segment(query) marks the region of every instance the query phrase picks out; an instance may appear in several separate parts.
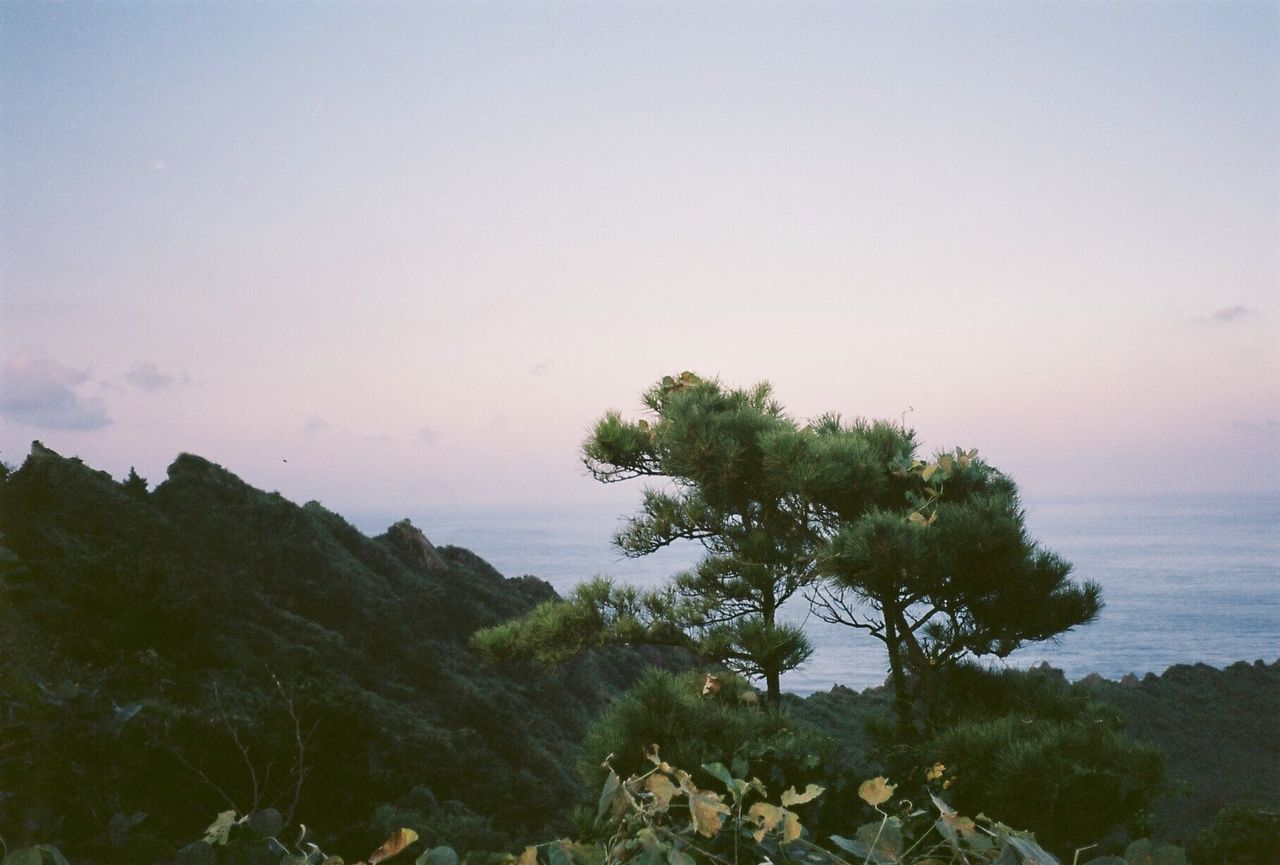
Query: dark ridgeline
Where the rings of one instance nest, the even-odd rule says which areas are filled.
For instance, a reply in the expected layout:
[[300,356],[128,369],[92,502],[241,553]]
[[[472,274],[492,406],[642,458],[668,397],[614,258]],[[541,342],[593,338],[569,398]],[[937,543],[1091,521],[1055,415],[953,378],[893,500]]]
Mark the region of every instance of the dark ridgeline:
[[0,485],[0,652],[0,833],[11,847],[56,841],[67,854],[105,853],[131,861],[153,861],[195,837],[219,810],[274,807],[297,821],[324,828],[335,847],[371,848],[390,824],[427,826],[458,846],[501,847],[513,839],[564,831],[555,822],[581,793],[574,762],[587,725],[610,698],[628,686],[658,653],[621,650],[593,654],[553,673],[518,663],[486,668],[464,645],[473,630],[520,614],[556,594],[546,582],[528,576],[508,580],[467,549],[434,546],[406,519],[372,540],[315,502],[300,506],[252,487],[210,461],[184,453],[169,468],[168,479],[150,492],[135,474],[123,483],[35,443],[29,458]]

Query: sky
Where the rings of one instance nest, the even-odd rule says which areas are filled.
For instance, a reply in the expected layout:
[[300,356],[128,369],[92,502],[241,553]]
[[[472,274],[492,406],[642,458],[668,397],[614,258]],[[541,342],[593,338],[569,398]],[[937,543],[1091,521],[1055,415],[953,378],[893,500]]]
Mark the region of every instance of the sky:
[[22,3],[0,2],[0,460],[20,464],[34,439],[121,478],[133,466],[154,485],[178,452],[200,453],[260,487],[348,512],[599,503],[628,511],[638,493],[596,485],[581,467],[577,449],[607,408],[638,415],[644,388],[686,368],[737,386],[768,379],[791,414],[902,418],[927,448],[972,447],[1015,478],[1028,498],[1276,491],[1280,486],[1280,11],[1276,3],[111,3]]

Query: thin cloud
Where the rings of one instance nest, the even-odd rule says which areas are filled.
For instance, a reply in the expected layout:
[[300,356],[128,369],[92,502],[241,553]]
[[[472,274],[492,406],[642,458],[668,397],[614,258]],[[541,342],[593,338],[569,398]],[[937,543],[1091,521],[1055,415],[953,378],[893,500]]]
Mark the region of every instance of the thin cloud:
[[307,418],[302,428],[303,434],[315,434],[330,429],[331,424],[323,418],[314,414]]
[[1280,433],[1280,419],[1272,417],[1261,420],[1238,420],[1232,425],[1235,429],[1252,434],[1274,436]]
[[1239,304],[1217,309],[1210,317],[1212,321],[1220,323],[1230,323],[1238,321],[1253,314],[1254,310],[1244,305]]
[[90,380],[87,372],[70,368],[47,356],[24,351],[12,357],[0,371],[0,416],[16,422],[42,428],[85,431],[102,428],[112,423],[101,399],[81,396],[74,389]]
[[138,388],[147,391],[155,391],[165,389],[172,386],[177,380],[173,375],[161,370],[153,362],[146,361],[135,364],[125,376],[126,381]]

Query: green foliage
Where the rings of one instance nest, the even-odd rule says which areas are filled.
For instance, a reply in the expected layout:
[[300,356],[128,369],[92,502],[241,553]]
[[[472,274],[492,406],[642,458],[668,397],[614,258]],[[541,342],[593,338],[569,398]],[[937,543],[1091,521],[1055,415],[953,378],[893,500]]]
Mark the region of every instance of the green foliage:
[[544,602],[521,618],[475,632],[470,644],[491,660],[529,659],[547,666],[559,665],[590,649],[616,645],[670,646],[686,649],[700,657],[721,664],[742,675],[767,679],[768,670],[794,669],[809,655],[810,647],[801,630],[789,624],[769,624],[760,618],[744,617],[733,623],[708,624],[705,604],[682,597],[675,587],[646,591],[615,584],[607,578],[597,578],[576,587],[567,599]]
[[612,645],[668,645],[698,650],[701,646],[682,627],[682,606],[671,591],[642,592],[634,587],[617,585],[605,578],[597,578],[576,587],[567,599],[543,602],[521,618],[480,630],[471,637],[472,646],[493,660],[530,659],[547,666],[565,663],[588,649]]
[[[943,671],[935,678],[930,733],[926,738],[903,743],[885,714],[863,713],[874,722],[878,751],[890,776],[904,779],[904,792],[915,799],[944,791],[965,812],[999,814],[1013,824],[1028,827],[1053,849],[1068,850],[1114,837],[1117,827],[1138,834],[1146,830],[1146,817],[1161,787],[1163,760],[1157,748],[1127,737],[1117,712],[1093,700],[1086,689],[1069,685],[1059,671],[1047,669],[993,671],[962,663]],[[828,711],[849,714],[868,699],[847,697]]]
[[1187,846],[1191,865],[1271,865],[1280,860],[1280,809],[1267,809],[1245,805],[1235,805],[1225,808],[1216,815],[1211,824],[1197,834]]
[[[762,711],[754,692],[743,679],[725,672],[709,678],[693,672],[676,675],[652,670],[633,688],[613,702],[587,734],[580,763],[581,770],[589,785],[598,785],[608,773],[605,763],[623,774],[641,773],[650,762],[647,755],[656,744],[672,763],[693,766],[722,764],[738,775],[746,775],[747,767],[767,785],[780,789],[816,781],[828,791],[808,816],[821,831],[839,831],[858,806],[855,780],[863,770],[860,753],[850,751],[819,728],[793,716],[788,706],[776,711]],[[699,775],[699,784],[710,780]]]
[[1061,672],[1045,666],[1024,670],[1008,668],[994,670],[970,663],[954,665],[935,679],[931,720],[934,727],[940,729],[962,721],[985,719],[1007,715],[1056,721],[1099,720],[1114,724],[1118,718],[1115,712],[1092,699],[1086,690],[1070,686]]
[[[859,801],[873,819],[860,825],[848,821],[839,833],[818,832],[810,820],[828,794],[821,784],[767,785],[745,765],[735,769],[720,763],[703,764],[697,777],[669,763],[656,745],[645,751],[641,770],[622,780],[609,761],[590,817],[590,840],[561,839],[524,847],[520,854],[469,852],[467,865],[740,865],[745,862],[802,863],[813,865],[938,865],[961,862],[971,865],[1059,865],[1059,860],[1046,850],[1036,836],[979,814],[975,819],[964,816],[939,795],[930,794],[931,807],[919,808],[897,794],[897,787],[882,776],[865,780],[856,788]],[[223,811],[198,838],[165,861],[185,865],[342,865],[343,859],[326,854],[303,826],[287,830],[278,812],[260,812],[239,816],[233,811]],[[413,828],[400,826],[384,831],[385,841],[359,864],[372,865],[399,857],[416,865],[459,865],[460,858],[452,845],[420,836]],[[1182,849],[1141,840],[1130,844],[1123,855],[1091,859],[1093,865],[1187,865]],[[47,845],[11,851],[2,865],[68,865],[56,847]],[[847,822],[852,812],[846,808],[841,814]]]
[[645,489],[641,510],[614,539],[626,555],[642,556],[681,540],[701,543],[706,555],[691,572],[678,576],[673,589],[685,601],[672,625],[687,632],[704,656],[743,674],[764,679],[770,704],[780,701],[779,675],[801,664],[812,651],[800,630],[783,626],[776,619],[779,608],[813,579],[802,508],[789,482],[785,455],[797,427],[773,398],[768,384],[734,390],[686,371],[677,377],[667,376],[643,394],[649,417],[628,422],[615,412],[606,413],[583,446],[584,463],[598,480],[609,482],[648,477],[664,479],[663,489]]
[[1131,740],[1115,729],[1099,722],[1039,720],[1006,715],[993,720],[963,721],[951,727],[928,744],[945,768],[956,805],[964,810],[998,813],[1017,824],[1032,826],[1049,847],[1070,849],[1097,841],[1119,822],[1134,826],[1152,801],[1162,776],[1162,760],[1156,748]]
[[438,804],[428,789],[420,787],[390,804],[381,805],[374,812],[367,837],[385,837],[399,827],[410,828],[428,844],[448,844],[463,850],[488,850],[501,848],[510,843],[510,835],[494,828],[491,818],[474,812],[464,804],[455,800]]
[[714,782],[701,787],[690,774],[666,762],[655,749],[648,756],[653,767],[624,781],[613,771],[606,777],[598,806],[599,820],[604,823],[603,861],[607,864],[635,861],[657,865],[738,865],[743,862],[803,862],[815,865],[850,865],[849,855],[867,865],[921,865],[944,862],[993,863],[1005,865],[1058,865],[1058,860],[1042,848],[1033,836],[980,816],[976,820],[961,816],[939,797],[933,797],[934,810],[916,809],[907,800],[891,804],[895,788],[882,777],[869,780],[859,786],[859,796],[878,818],[855,829],[850,835],[830,835],[830,846],[823,846],[805,822],[805,814],[826,792],[819,784],[788,788],[774,799],[758,777],[737,777],[724,766],[713,764],[702,767]]
[[705,675],[693,671],[677,675],[652,669],[630,691],[614,700],[588,732],[584,742],[580,767],[590,786],[597,785],[608,772],[602,765],[607,759],[615,769],[628,775],[639,771],[648,763],[646,753],[656,743],[673,762],[695,766],[717,762],[731,764],[746,749],[767,750],[796,764],[786,768],[793,770],[805,760],[815,764],[822,745],[818,736],[810,734],[803,743],[798,742],[787,719],[780,714],[761,711],[753,691],[742,678],[725,672],[716,676],[719,692],[706,694]]
[[[970,657],[989,655],[1004,657],[1026,642],[1046,639],[1095,619],[1101,607],[1099,586],[1089,582],[1078,584],[1069,580],[1070,565],[1029,538],[1014,482],[978,457],[976,450],[939,453],[931,463],[917,458],[913,432],[891,424],[857,421],[848,424],[829,416],[803,431],[808,438],[798,458],[808,461],[806,494],[812,499],[824,542],[816,553],[818,570],[828,579],[814,591],[814,608],[823,619],[861,630],[885,644],[901,734],[908,737],[930,714],[937,672]],[[864,487],[861,495],[829,489],[826,477],[855,476]]]
[[914,433],[899,425],[826,416],[803,428],[786,415],[767,383],[736,390],[688,372],[664,378],[643,394],[649,417],[632,421],[607,412],[583,446],[584,463],[604,483],[651,477],[664,480],[662,489],[646,488],[640,511],[614,539],[626,555],[644,555],[681,540],[700,542],[706,555],[690,572],[678,575],[669,590],[685,602],[665,605],[666,616],[627,631],[611,625],[609,603],[576,603],[563,610],[541,610],[534,621],[481,637],[481,643],[496,653],[524,646],[551,660],[593,645],[650,639],[655,621],[678,633],[703,657],[765,682],[770,706],[780,703],[780,674],[803,663],[812,649],[802,630],[777,622],[780,605],[804,590],[821,618],[861,630],[885,644],[902,735],[910,736],[930,709],[933,674],[969,656],[1006,656],[1026,642],[1046,639],[1096,618],[1101,605],[1098,585],[1069,581],[1070,565],[1028,538],[1016,488],[1009,478],[977,457],[976,449],[939,453],[932,463],[917,459]]
[[1185,793],[1167,796],[1156,803],[1151,831],[1166,839],[1188,838],[1210,823],[1225,804],[1236,802],[1256,803],[1280,810],[1280,774],[1271,767],[1278,761],[1259,757],[1275,753],[1277,708],[1280,704],[1280,662],[1239,662],[1221,671],[1202,664],[1174,666],[1160,675],[1148,675],[1138,683],[1125,684],[1092,678],[1081,685],[1098,700],[1114,708],[1124,718],[1130,735],[1159,745],[1166,754],[1169,783]]
[[145,478],[143,478],[137,473],[135,468],[131,466],[129,474],[121,484],[122,488],[126,494],[136,498],[145,498],[148,493],[148,486]]
[[1157,845],[1145,838],[1134,841],[1127,846],[1124,853],[1124,865],[1186,865],[1186,854],[1183,849],[1174,845]]
[[75,860],[155,862],[191,833],[191,814],[233,808],[242,814],[272,807],[334,833],[317,841],[340,851],[362,850],[378,837],[375,809],[417,788],[431,793],[411,804],[427,829],[483,846],[564,825],[564,811],[582,792],[574,766],[585,727],[612,694],[628,686],[654,656],[619,649],[579,660],[554,673],[519,664],[485,668],[463,642],[473,630],[522,614],[555,595],[547,584],[531,579],[506,580],[472,553],[448,547],[434,549],[414,527],[401,523],[372,539],[314,503],[303,507],[250,487],[220,467],[186,454],[173,463],[166,481],[144,496],[131,494],[110,477],[36,445],[28,462],[0,483],[0,593],[0,837],[13,849],[51,842]]

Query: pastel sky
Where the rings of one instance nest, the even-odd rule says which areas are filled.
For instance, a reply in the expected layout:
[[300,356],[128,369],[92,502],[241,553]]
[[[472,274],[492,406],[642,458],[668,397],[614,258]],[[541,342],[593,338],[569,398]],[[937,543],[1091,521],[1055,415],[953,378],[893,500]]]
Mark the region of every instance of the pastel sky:
[[590,424],[609,407],[636,412],[643,388],[685,368],[741,385],[768,378],[792,413],[905,417],[929,447],[972,446],[1017,478],[1028,497],[1277,490],[1280,480],[1280,8],[1274,3],[118,3],[0,4],[0,460],[20,463],[33,439],[122,477],[132,465],[155,483],[179,451],[196,452],[295,500],[318,499],[337,511],[605,501],[576,456]]

